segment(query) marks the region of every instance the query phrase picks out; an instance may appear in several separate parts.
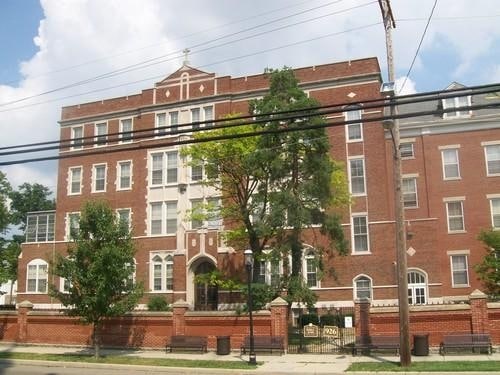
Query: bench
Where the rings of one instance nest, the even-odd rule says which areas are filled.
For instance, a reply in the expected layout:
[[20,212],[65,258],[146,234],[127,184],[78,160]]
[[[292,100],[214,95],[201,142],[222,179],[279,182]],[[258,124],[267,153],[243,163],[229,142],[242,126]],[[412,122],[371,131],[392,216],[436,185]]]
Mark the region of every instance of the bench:
[[[281,356],[284,352],[284,341],[283,337],[279,336],[254,336],[254,351],[261,350],[268,350],[272,353],[273,350],[279,350]],[[246,336],[241,347],[241,354],[245,354],[250,348],[250,336]]]
[[444,355],[448,349],[470,349],[474,352],[478,348],[480,352],[486,350],[486,354],[492,353],[492,348],[491,339],[489,334],[451,334],[443,336],[443,341],[440,345],[440,354]]
[[352,349],[352,354],[356,355],[358,350],[364,352],[372,350],[395,350],[397,355],[399,353],[400,345],[400,340],[399,336],[380,335],[378,336],[359,336],[357,337]]
[[175,335],[171,337],[171,341],[166,346],[166,350],[172,352],[172,349],[176,348],[177,349],[194,349],[192,350],[198,349],[202,352],[207,352],[207,338],[203,336],[193,336],[179,335]]

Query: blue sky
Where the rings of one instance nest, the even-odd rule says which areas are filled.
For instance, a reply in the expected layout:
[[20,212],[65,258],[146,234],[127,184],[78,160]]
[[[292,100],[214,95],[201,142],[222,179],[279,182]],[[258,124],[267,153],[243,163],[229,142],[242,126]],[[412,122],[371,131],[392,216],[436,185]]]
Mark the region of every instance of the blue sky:
[[[1,0],[0,6],[0,124],[9,129],[0,139],[0,147],[24,143],[57,140],[61,106],[136,93],[178,69],[183,61],[181,50],[190,46],[190,65],[220,75],[240,76],[260,73],[267,67],[277,68],[283,66],[300,67],[374,56],[378,57],[384,76],[386,72],[385,42],[379,7],[375,0],[206,0],[40,0]],[[405,88],[404,92],[439,90],[456,81],[469,85],[500,82],[500,8],[498,0],[439,0],[419,54]],[[400,83],[408,70],[435,0],[391,0],[397,25],[393,33],[396,71]],[[56,163],[35,163],[2,168],[14,186],[26,181],[38,181],[55,189]],[[159,63],[77,86],[73,83],[159,57]],[[64,86],[71,87],[48,94],[42,94]]]

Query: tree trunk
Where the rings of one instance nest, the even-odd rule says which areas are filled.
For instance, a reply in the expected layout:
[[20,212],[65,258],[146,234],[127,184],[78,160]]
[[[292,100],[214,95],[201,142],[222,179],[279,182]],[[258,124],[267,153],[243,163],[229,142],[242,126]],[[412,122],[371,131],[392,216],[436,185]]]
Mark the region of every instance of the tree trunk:
[[94,322],[93,325],[93,331],[92,335],[94,348],[95,353],[94,354],[95,358],[99,358],[100,356],[100,330],[100,326],[99,322]]

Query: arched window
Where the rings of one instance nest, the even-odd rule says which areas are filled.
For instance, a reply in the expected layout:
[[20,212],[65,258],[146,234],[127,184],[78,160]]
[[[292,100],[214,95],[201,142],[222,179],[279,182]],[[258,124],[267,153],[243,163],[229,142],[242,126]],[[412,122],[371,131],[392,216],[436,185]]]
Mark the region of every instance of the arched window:
[[313,249],[308,249],[310,250],[305,250],[304,255],[304,259],[303,270],[305,279],[308,287],[318,287],[317,268],[317,262],[316,255]]
[[48,269],[48,263],[41,259],[36,259],[29,262],[27,266],[27,284],[26,291],[34,293],[47,293]]
[[152,286],[152,291],[169,291],[173,290],[173,258],[172,254],[168,253],[161,252],[153,255],[151,262]]
[[365,298],[372,299],[372,282],[370,278],[364,275],[360,275],[354,279],[354,291],[355,299],[360,299]]
[[427,285],[426,281],[426,277],[424,273],[416,270],[409,270],[408,275],[408,301],[410,305],[416,305],[425,304],[427,300],[426,295]]

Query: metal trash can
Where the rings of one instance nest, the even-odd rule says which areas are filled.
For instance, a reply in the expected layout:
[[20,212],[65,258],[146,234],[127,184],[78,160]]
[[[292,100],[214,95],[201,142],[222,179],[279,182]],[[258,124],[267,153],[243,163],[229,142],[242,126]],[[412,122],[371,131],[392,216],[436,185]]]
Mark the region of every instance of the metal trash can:
[[226,355],[230,354],[230,336],[217,336],[217,352],[216,350],[217,355]]
[[429,334],[421,334],[417,335],[414,335],[413,338],[414,339],[413,346],[413,354],[416,356],[428,356],[429,354]]

